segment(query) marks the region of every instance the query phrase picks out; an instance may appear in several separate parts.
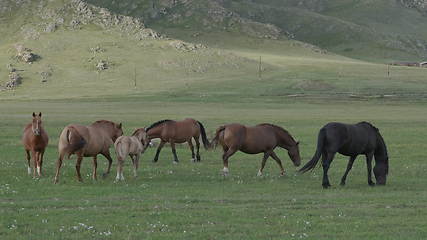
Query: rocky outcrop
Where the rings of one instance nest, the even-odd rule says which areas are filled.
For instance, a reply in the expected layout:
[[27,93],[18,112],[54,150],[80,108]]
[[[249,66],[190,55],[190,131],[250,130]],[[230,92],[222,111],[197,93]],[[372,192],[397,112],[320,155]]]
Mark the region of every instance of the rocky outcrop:
[[425,14],[427,14],[427,0],[398,0],[400,3],[406,7],[413,8],[417,9]]
[[25,62],[30,64],[35,61],[40,57],[32,52],[32,50],[27,48],[20,44],[15,44],[15,47],[17,51],[16,58],[17,56],[18,60]]

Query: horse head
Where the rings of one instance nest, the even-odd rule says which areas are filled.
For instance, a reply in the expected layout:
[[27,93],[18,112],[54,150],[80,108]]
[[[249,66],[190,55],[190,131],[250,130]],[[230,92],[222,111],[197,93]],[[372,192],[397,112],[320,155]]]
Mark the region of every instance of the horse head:
[[123,123],[116,124],[115,122],[114,125],[112,137],[113,142],[115,142],[117,138],[123,135],[122,124]]
[[142,143],[143,147],[143,153],[148,146],[149,146],[150,142],[150,140],[146,131],[145,132],[145,128],[140,128],[136,130],[135,131],[132,135],[133,136],[137,137],[140,142]]
[[42,114],[43,113],[39,112],[38,116],[34,111],[32,115],[33,116],[32,123],[32,131],[35,136],[40,136],[41,132],[42,123],[41,118]]
[[388,172],[388,156],[383,156],[383,161],[379,162],[375,156],[376,160],[377,160],[375,165],[373,171],[378,185],[385,185],[386,183]]
[[301,160],[299,148],[299,142],[296,142],[296,144],[292,146],[290,146],[288,150],[288,154],[290,158],[296,167],[300,166],[301,162]]

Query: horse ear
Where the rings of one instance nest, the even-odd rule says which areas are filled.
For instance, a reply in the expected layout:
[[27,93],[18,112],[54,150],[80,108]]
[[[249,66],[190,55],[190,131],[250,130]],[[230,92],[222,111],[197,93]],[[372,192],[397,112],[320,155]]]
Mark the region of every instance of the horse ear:
[[296,144],[298,146],[300,142],[298,140]]
[[122,127],[122,123],[119,123],[119,124],[118,128],[121,129]]
[[42,115],[41,111],[40,113],[39,111],[39,117],[43,116]]
[[32,115],[34,118],[36,115],[34,111]]

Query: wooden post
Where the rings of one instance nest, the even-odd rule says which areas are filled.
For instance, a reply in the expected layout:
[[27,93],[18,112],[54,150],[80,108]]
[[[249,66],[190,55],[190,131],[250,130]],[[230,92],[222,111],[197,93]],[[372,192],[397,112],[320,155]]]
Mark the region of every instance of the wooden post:
[[134,88],[136,89],[137,88],[136,73],[136,66],[134,63]]
[[258,74],[259,79],[261,80],[262,78],[262,60],[260,55],[259,59]]

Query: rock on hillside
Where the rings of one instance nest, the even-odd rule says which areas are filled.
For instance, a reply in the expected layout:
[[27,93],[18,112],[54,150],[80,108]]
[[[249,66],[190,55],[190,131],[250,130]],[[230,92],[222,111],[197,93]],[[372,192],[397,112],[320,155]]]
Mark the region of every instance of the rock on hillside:
[[415,8],[424,13],[427,14],[427,0],[399,0],[401,4],[402,4],[407,7],[414,8]]

